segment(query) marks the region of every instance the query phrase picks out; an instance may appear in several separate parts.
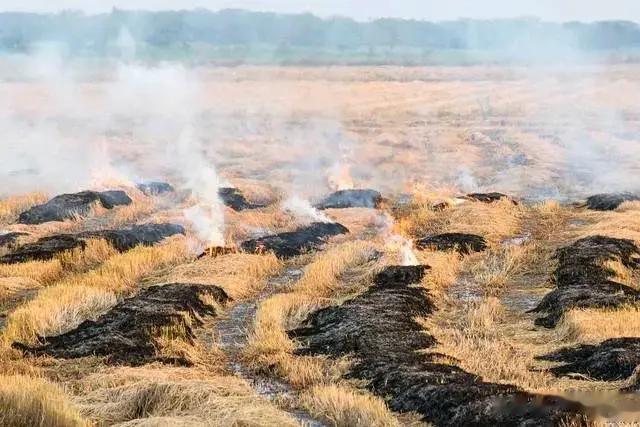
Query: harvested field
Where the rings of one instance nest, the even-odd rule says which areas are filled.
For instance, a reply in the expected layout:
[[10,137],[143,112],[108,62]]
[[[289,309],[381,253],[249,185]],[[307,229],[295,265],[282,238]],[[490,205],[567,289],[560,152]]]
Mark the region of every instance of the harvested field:
[[632,64],[562,70],[527,70],[517,67],[313,67],[125,65],[98,67],[69,82],[77,108],[70,110],[36,77],[1,80],[4,59],[0,58],[0,89],[16,110],[0,116],[0,126],[19,127],[10,137],[56,128],[52,143],[63,152],[105,161],[44,162],[52,166],[36,173],[25,166],[6,173],[0,209],[0,425],[14,425],[366,426],[531,425],[634,425],[640,422],[640,399],[636,396],[640,331],[640,205],[633,179],[638,174],[640,121],[638,66]]

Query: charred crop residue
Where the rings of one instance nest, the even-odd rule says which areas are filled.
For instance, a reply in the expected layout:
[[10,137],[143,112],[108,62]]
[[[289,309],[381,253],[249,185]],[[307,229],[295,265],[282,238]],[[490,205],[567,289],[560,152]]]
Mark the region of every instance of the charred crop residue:
[[85,215],[89,213],[94,205],[98,204],[107,209],[111,209],[117,206],[124,205],[128,205],[133,202],[126,193],[122,191],[107,191],[103,192],[87,191],[76,193],[58,195],[44,204],[35,206],[20,214],[18,219],[18,223],[25,224],[39,224],[51,221],[60,221],[73,218],[77,215]]
[[378,208],[382,202],[381,194],[377,191],[370,189],[349,189],[334,192],[313,206],[320,210],[329,209],[360,208]]
[[617,338],[606,340],[596,345],[579,345],[562,349],[550,354],[538,357],[539,360],[544,360],[565,363],[559,366],[550,368],[549,371],[558,376],[569,376],[573,374],[579,374],[596,380],[607,381],[613,381],[624,380],[631,376],[636,367],[640,365],[640,338]]
[[44,237],[34,242],[22,245],[0,258],[0,263],[8,264],[38,260],[42,261],[52,259],[58,254],[77,248],[84,249],[86,245],[85,240],[92,238],[99,238],[107,240],[116,250],[123,252],[139,245],[149,246],[173,235],[186,233],[181,225],[164,223],[160,224],[149,224],[138,225],[119,230],[105,230],[86,232],[74,234],[61,234]]
[[375,394],[387,398],[390,408],[399,412],[417,412],[428,422],[438,425],[554,425],[570,420],[580,421],[586,412],[582,405],[557,397],[526,393],[513,386],[486,382],[456,366],[437,361],[437,355],[421,353],[436,344],[435,338],[427,333],[416,319],[431,315],[436,309],[425,288],[413,285],[421,280],[427,268],[419,266],[408,267],[394,267],[381,273],[367,291],[341,305],[319,310],[309,316],[301,327],[290,331],[290,336],[297,339],[303,346],[297,352],[308,355],[351,356],[356,359],[347,377],[366,381],[370,390]]
[[604,193],[591,196],[587,198],[585,205],[589,210],[606,211],[616,210],[622,203],[629,201],[640,201],[640,195],[631,193]]
[[146,195],[151,196],[162,195],[162,194],[174,192],[174,187],[168,183],[156,181],[150,181],[137,184],[136,188]]
[[481,236],[472,234],[460,233],[442,233],[444,234],[433,235],[425,237],[416,241],[416,248],[424,250],[451,251],[455,251],[465,255],[475,252],[481,252],[487,249],[486,240]]
[[58,336],[38,338],[43,345],[31,346],[14,342],[13,347],[33,355],[46,355],[58,358],[76,358],[94,355],[107,357],[110,363],[119,364],[138,365],[154,361],[160,361],[189,366],[189,360],[179,357],[167,359],[156,354],[156,338],[169,329],[189,344],[194,344],[194,328],[202,326],[204,316],[217,316],[216,307],[208,301],[212,300],[220,304],[226,304],[230,299],[222,289],[216,286],[206,285],[173,283],[145,288],[136,296],[123,300],[95,321],[87,320],[71,331]]
[[245,197],[237,188],[227,187],[219,188],[218,193],[224,205],[236,211],[240,211],[244,210],[255,209],[265,207],[265,205],[257,204],[253,204],[247,201]]
[[636,269],[638,265],[638,258],[640,250],[631,240],[614,238],[596,235],[581,239],[566,247],[559,249],[556,254],[558,265],[552,276],[557,288],[546,295],[539,304],[532,312],[544,314],[536,320],[534,324],[550,328],[555,327],[565,312],[573,308],[598,308],[617,307],[638,301],[640,297],[640,292],[632,287],[614,281],[614,272],[604,265],[609,261],[617,261],[629,268]]
[[487,193],[472,193],[468,194],[463,198],[473,201],[481,202],[486,203],[490,203],[497,202],[501,200],[506,199],[510,201],[514,204],[517,204],[517,202],[507,195],[502,193],[496,192],[491,192]]
[[320,249],[327,239],[333,236],[349,233],[349,229],[338,223],[327,223],[317,222],[297,230],[245,241],[240,246],[243,251],[252,253],[269,252],[273,252],[278,258],[289,258],[303,254],[311,251]]

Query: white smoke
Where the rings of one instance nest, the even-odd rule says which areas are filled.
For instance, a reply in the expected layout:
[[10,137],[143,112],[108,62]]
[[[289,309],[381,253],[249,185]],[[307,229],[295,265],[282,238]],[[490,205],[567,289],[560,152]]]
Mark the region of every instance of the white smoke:
[[308,200],[296,196],[292,196],[283,202],[282,206],[283,210],[290,212],[300,220],[304,222],[322,222],[326,223],[333,222],[329,217],[312,206]]

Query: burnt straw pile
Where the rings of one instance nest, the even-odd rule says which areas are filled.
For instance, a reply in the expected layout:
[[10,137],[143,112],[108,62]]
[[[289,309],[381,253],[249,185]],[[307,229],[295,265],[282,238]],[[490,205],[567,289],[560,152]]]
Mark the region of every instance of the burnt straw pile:
[[416,319],[431,315],[436,309],[425,288],[412,285],[420,281],[426,270],[425,266],[409,266],[383,271],[367,291],[341,305],[319,310],[309,316],[300,328],[289,332],[302,346],[297,353],[307,355],[352,356],[356,361],[347,375],[351,379],[365,380],[373,393],[386,398],[391,409],[400,412],[416,412],[422,415],[423,420],[438,426],[443,425],[555,425],[565,422],[582,420],[586,411],[582,405],[557,397],[526,393],[514,386],[490,383],[453,365],[442,362],[442,356],[420,352],[436,345],[436,340],[426,332]]
[[377,191],[370,189],[350,189],[337,191],[329,195],[319,202],[314,205],[315,208],[320,210],[329,209],[362,208],[376,208],[380,206],[383,200],[381,194]]
[[565,312],[574,308],[612,308],[636,302],[640,299],[640,291],[615,281],[615,272],[606,266],[606,262],[618,262],[628,268],[634,269],[638,268],[638,258],[640,250],[633,241],[596,235],[581,239],[566,247],[559,249],[556,253],[558,264],[552,278],[555,283],[556,288],[545,296],[536,308],[530,311],[544,315],[536,319],[535,324],[549,328],[555,327]]
[[89,213],[96,204],[97,204],[107,209],[111,209],[117,206],[130,205],[132,202],[131,198],[123,191],[107,191],[101,192],[87,191],[76,193],[58,195],[44,204],[35,206],[20,214],[18,218],[18,223],[25,224],[39,224],[51,221],[60,221],[73,218],[78,215],[85,215]]
[[629,201],[640,201],[640,195],[631,193],[606,193],[602,194],[599,194],[588,197],[584,206],[591,210],[604,211],[609,211],[614,210],[619,207],[623,203]]
[[222,289],[216,286],[206,285],[173,283],[144,289],[136,296],[123,300],[95,321],[87,320],[71,331],[57,336],[38,338],[42,345],[30,346],[20,343],[14,343],[13,347],[31,355],[46,355],[58,358],[70,359],[95,355],[106,356],[110,363],[118,364],[139,365],[154,361],[184,365],[191,365],[190,361],[183,357],[177,356],[168,358],[157,354],[157,338],[167,336],[181,339],[190,344],[194,344],[194,328],[202,326],[205,317],[218,316],[216,304],[226,304],[230,299]]
[[249,240],[242,242],[240,246],[243,251],[254,253],[273,252],[278,258],[289,258],[320,249],[326,242],[328,238],[338,235],[350,232],[346,227],[338,223],[330,223],[316,222],[307,226],[291,232],[287,232]]
[[230,187],[223,187],[218,189],[218,194],[224,205],[236,211],[240,211],[254,209],[262,208],[266,206],[262,204],[255,204],[248,202],[244,195],[236,188]]
[[628,379],[640,363],[640,338],[618,338],[606,340],[596,345],[581,345],[561,349],[553,353],[539,357],[537,359],[564,363],[548,370],[557,376],[567,376],[576,375],[602,381],[615,381]]
[[463,199],[479,202],[488,203],[492,203],[497,202],[501,200],[510,200],[514,205],[518,203],[512,198],[505,194],[497,192],[490,192],[488,193],[470,193],[463,197]]
[[11,248],[15,247],[17,241],[20,237],[28,235],[28,233],[22,232],[7,232],[9,233],[0,234],[0,247]]
[[431,235],[418,240],[415,243],[417,248],[423,250],[446,251],[456,251],[463,255],[467,255],[473,252],[481,252],[487,249],[487,245],[486,241],[482,236],[464,233],[442,233],[444,234]]
[[136,188],[144,194],[148,196],[154,196],[161,195],[167,193],[171,193],[175,191],[173,186],[167,183],[158,181],[150,181],[146,182],[143,182],[136,185]]
[[52,259],[58,254],[75,249],[84,249],[86,245],[86,240],[94,238],[107,240],[116,250],[123,252],[139,245],[150,246],[168,237],[179,234],[185,234],[185,230],[181,225],[165,223],[152,224],[135,225],[131,227],[118,230],[106,230],[94,231],[72,234],[62,234],[43,237],[34,242],[22,245],[0,258],[0,263],[7,264],[39,260],[43,261]]

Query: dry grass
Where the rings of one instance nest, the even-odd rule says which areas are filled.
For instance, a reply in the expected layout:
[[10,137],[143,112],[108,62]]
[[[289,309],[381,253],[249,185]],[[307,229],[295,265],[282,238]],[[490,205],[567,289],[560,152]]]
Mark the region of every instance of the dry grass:
[[52,283],[61,278],[64,273],[62,266],[62,264],[59,259],[54,259],[47,261],[32,261],[23,263],[11,264],[0,264],[0,277],[5,278],[16,278],[17,280],[28,279],[36,281],[44,286]]
[[640,307],[629,306],[620,308],[600,310],[596,309],[577,309],[571,310],[565,314],[555,331],[562,340],[585,342],[599,342],[609,338],[632,337],[640,337]]
[[472,264],[470,270],[475,281],[480,284],[486,293],[495,295],[505,290],[508,284],[514,280],[514,276],[525,273],[539,258],[540,254],[535,244],[525,244],[520,246],[508,246],[490,250],[480,258],[478,262]]
[[430,266],[431,268],[423,279],[423,285],[435,292],[445,290],[456,281],[459,272],[461,267],[461,259],[458,253],[454,251],[449,252],[433,251],[419,251],[417,255],[419,262]]
[[322,385],[313,387],[301,395],[301,404],[310,414],[319,419],[323,419],[332,426],[345,427],[392,427],[399,427],[400,423],[390,411],[382,399],[355,390],[349,387],[336,385]]
[[179,238],[169,239],[163,244],[153,247],[137,247],[127,252],[113,256],[96,269],[80,274],[73,275],[52,286],[40,291],[36,298],[16,310],[8,317],[6,327],[3,333],[3,342],[8,343],[17,341],[33,343],[38,335],[43,336],[62,333],[76,326],[84,320],[95,317],[114,305],[118,296],[130,293],[139,279],[157,269],[175,264],[185,259],[188,254],[184,238]]
[[440,211],[431,209],[431,202],[415,202],[400,212],[397,219],[398,229],[401,234],[418,238],[428,235],[449,232],[456,232],[476,234],[483,236],[491,245],[497,245],[505,238],[513,235],[519,231],[524,210],[521,206],[514,205],[508,200],[501,201],[489,204],[477,202],[465,202]]
[[59,427],[86,426],[90,425],[81,415],[60,388],[53,384],[44,380],[25,376],[2,376],[0,378],[0,426],[26,426]]
[[220,256],[215,258],[205,257],[191,263],[178,266],[162,279],[167,282],[176,282],[210,284],[221,287],[228,295],[237,300],[251,296],[264,287],[266,279],[280,270],[283,264],[272,254],[249,254],[238,253]]
[[422,320],[427,331],[435,336],[439,344],[433,351],[445,354],[459,360],[459,366],[471,373],[479,375],[486,381],[518,385],[530,390],[549,388],[552,378],[547,372],[535,372],[530,369],[536,349],[535,345],[517,346],[504,331],[505,309],[497,298],[491,297],[478,302],[450,305],[442,308],[431,318]]
[[34,192],[21,195],[11,196],[0,201],[0,224],[9,224],[15,221],[20,213],[36,205],[45,203],[48,199],[47,195],[41,192]]
[[77,402],[83,414],[101,424],[129,423],[126,425],[177,425],[186,424],[220,426],[270,426],[274,425],[289,426],[298,425],[292,417],[258,396],[243,379],[227,376],[211,376],[204,372],[192,369],[145,367],[143,368],[118,368],[90,375],[82,380],[83,388],[78,390]]
[[[353,289],[341,289],[340,277],[348,271],[364,264],[370,259],[372,247],[368,244],[361,242],[347,242],[330,249],[316,257],[314,261],[305,268],[304,275],[293,287],[290,293],[277,294],[261,303],[256,314],[254,327],[245,349],[245,358],[255,369],[268,371],[285,378],[294,386],[305,387],[318,382],[329,381],[339,378],[344,369],[343,363],[327,364],[323,358],[303,357],[294,357],[292,353],[296,345],[288,336],[286,331],[298,324],[311,312],[330,303],[330,298]],[[368,265],[366,271],[371,271],[371,265]]]
[[116,207],[112,217],[110,220],[110,224],[114,227],[122,227],[123,225],[136,223],[154,213],[157,208],[153,199],[145,196],[131,196],[133,200],[133,203],[129,205]]

